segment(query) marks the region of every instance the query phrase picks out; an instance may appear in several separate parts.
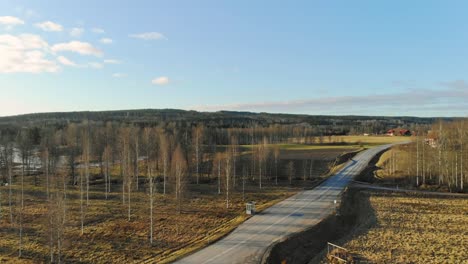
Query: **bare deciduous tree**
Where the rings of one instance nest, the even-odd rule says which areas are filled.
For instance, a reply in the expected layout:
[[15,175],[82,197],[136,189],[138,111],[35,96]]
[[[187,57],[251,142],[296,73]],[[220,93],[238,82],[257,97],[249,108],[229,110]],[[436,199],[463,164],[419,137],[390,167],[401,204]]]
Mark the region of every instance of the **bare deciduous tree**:
[[226,200],[226,207],[228,210],[229,206],[229,198],[231,186],[232,171],[233,161],[232,149],[230,149],[225,153],[224,157],[225,163],[225,169],[224,178],[225,182]]
[[288,173],[288,177],[290,185],[292,184],[292,180],[295,174],[295,166],[293,161],[290,161],[287,166]]
[[169,151],[169,142],[167,135],[163,132],[161,132],[159,136],[160,137],[159,146],[160,156],[162,160],[163,172],[163,193],[165,196],[166,192],[166,188],[167,176],[170,158]]
[[278,161],[280,154],[280,150],[278,146],[279,145],[275,145],[273,152],[274,157],[275,169],[275,184],[278,185]]
[[262,181],[263,175],[267,170],[267,158],[269,154],[268,141],[268,140],[265,136],[260,144],[258,144],[257,151],[258,158],[259,176],[259,188],[262,189]]
[[102,155],[103,157],[102,159],[104,163],[104,171],[105,191],[105,198],[107,199],[110,192],[111,180],[110,168],[111,164],[111,159],[112,153],[111,146],[107,144]]
[[186,185],[186,178],[187,164],[180,145],[175,148],[172,160],[172,173],[175,183],[175,194],[177,202],[177,210],[180,215],[181,210],[181,206],[183,198]]
[[200,124],[195,127],[193,133],[193,138],[192,142],[194,145],[195,158],[196,174],[196,183],[199,184],[200,168],[199,169],[200,163],[200,159],[202,155],[202,149],[201,147],[203,143],[203,137],[204,129],[203,125]]

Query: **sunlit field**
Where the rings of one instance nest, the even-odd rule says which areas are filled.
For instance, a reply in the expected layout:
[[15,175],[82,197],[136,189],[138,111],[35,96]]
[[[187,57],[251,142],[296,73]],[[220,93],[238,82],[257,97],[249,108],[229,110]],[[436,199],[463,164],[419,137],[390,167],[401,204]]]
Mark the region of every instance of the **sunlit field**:
[[371,205],[359,216],[360,223],[350,241],[346,242],[343,246],[356,254],[373,263],[465,263],[468,258],[467,244],[468,230],[468,217],[467,213],[468,199],[464,198],[450,198],[415,196],[403,194],[387,194],[375,192],[364,194],[363,199],[369,199]]

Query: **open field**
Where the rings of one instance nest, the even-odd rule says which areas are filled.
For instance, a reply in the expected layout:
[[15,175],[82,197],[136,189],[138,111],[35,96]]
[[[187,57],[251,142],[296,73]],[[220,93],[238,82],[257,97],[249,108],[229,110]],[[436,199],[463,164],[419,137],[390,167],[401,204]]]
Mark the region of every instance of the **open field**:
[[342,245],[363,258],[374,263],[465,263],[468,258],[467,246],[468,227],[468,217],[466,209],[468,208],[468,199],[460,198],[451,198],[429,197],[400,194],[393,194],[374,192],[362,192],[360,199],[362,209],[358,217],[359,225]]
[[[117,168],[112,168],[113,176],[112,192],[106,201],[103,191],[104,187],[101,179],[97,178],[98,168],[91,169],[95,179],[90,187],[89,207],[84,200],[85,210],[84,235],[80,229],[80,195],[78,186],[67,187],[66,216],[62,253],[62,261],[78,263],[129,262],[137,262],[148,260],[164,263],[211,243],[233,229],[246,219],[244,211],[246,201],[257,201],[257,208],[261,210],[296,193],[301,190],[315,186],[327,172],[337,157],[346,152],[354,149],[333,147],[329,149],[301,150],[281,150],[280,162],[294,161],[296,166],[296,175],[291,186],[281,170],[279,185],[274,185],[271,174],[265,176],[264,188],[260,191],[255,177],[246,179],[244,199],[242,195],[242,182],[238,180],[234,191],[230,195],[230,208],[226,209],[225,192],[218,195],[216,182],[208,181],[201,185],[190,184],[180,214],[176,210],[176,201],[169,185],[169,193],[164,196],[162,192],[162,183],[158,183],[158,193],[155,198],[154,225],[154,245],[149,245],[149,199],[146,181],[142,175],[139,190],[132,191],[131,220],[127,220],[127,204],[122,204],[122,187]],[[49,251],[48,244],[50,227],[48,221],[48,203],[45,198],[44,178],[39,181],[39,186],[32,186],[34,176],[27,176],[25,180],[24,239],[23,259],[18,259],[18,224],[9,224],[8,187],[0,186],[1,195],[2,216],[0,220],[0,262],[8,262],[35,263],[49,260]],[[13,211],[14,223],[18,223],[19,211],[19,176],[15,176],[13,188]],[[301,161],[314,160],[312,174],[307,170],[308,179],[303,181]],[[144,162],[140,162],[141,171],[144,171]]]
[[[348,143],[342,144],[331,145],[323,144],[316,144],[318,145],[313,144],[309,145],[303,144],[294,144],[290,143],[292,144],[267,144],[268,147],[272,147],[276,146],[282,149],[283,150],[322,150],[343,149],[348,149],[359,148],[359,145],[353,144],[346,144]],[[257,145],[242,145],[240,146],[248,150],[252,148],[252,147]]]
[[301,148],[293,149],[288,148],[281,150],[280,155],[280,159],[285,160],[316,160],[331,161],[340,155],[345,153],[358,151],[363,149],[362,148],[354,147],[331,147],[329,148],[325,148],[319,149],[321,148],[313,149],[315,148],[305,149],[299,149]]
[[411,140],[411,137],[400,136],[372,135],[367,136],[359,135],[348,135],[344,136],[338,136],[324,137],[324,143],[342,142],[349,143],[361,144],[370,145],[377,145],[394,143],[398,143],[405,142]]
[[[340,149],[370,147],[378,145],[406,142],[412,140],[412,137],[394,136],[365,136],[359,135],[355,136],[351,135],[346,135],[342,136],[324,136],[321,143],[319,142],[309,144],[297,143],[268,144],[269,147],[277,146],[282,149],[289,150],[306,150],[329,149],[333,149],[335,148]],[[256,145],[241,145],[242,148],[249,150]]]

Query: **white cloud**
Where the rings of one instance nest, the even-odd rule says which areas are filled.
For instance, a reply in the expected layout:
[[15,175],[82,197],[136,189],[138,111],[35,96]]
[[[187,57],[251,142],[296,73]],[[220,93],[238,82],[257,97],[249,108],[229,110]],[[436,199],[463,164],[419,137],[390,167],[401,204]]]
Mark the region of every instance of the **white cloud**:
[[49,46],[47,42],[42,39],[39,35],[27,34],[21,34],[17,36],[7,34],[5,35],[0,35],[0,45],[7,46],[9,46],[18,50],[41,49],[45,49]]
[[127,76],[127,74],[121,73],[116,73],[112,74],[112,77],[117,78],[122,78]]
[[56,44],[51,47],[51,50],[55,52],[68,51],[78,53],[82,55],[93,55],[98,57],[102,56],[103,52],[92,45],[90,43],[77,41],[73,41],[66,43],[62,43]]
[[40,23],[36,23],[35,26],[45,31],[54,32],[58,32],[63,31],[63,26],[59,24],[55,23],[51,21],[47,21]]
[[108,59],[104,60],[104,63],[107,64],[119,64],[123,63],[119,60],[113,59]]
[[16,17],[10,16],[0,16],[0,25],[6,26],[6,29],[10,30],[13,26],[22,25],[24,24],[24,21]]
[[79,37],[83,34],[84,30],[83,28],[78,28],[76,27],[71,29],[69,34],[71,35],[69,36],[75,37]]
[[104,66],[100,63],[96,62],[92,62],[88,64],[91,68],[98,69],[104,68],[102,67]]
[[76,63],[63,56],[59,56],[58,58],[57,56],[57,60],[62,64],[67,66],[71,66],[75,67],[78,66]]
[[141,39],[148,40],[160,40],[162,39],[167,40],[167,39],[163,34],[156,32],[144,32],[146,33],[133,34],[129,35],[129,37]]
[[49,46],[47,42],[37,35],[27,34],[21,34],[17,36],[7,34],[5,35],[0,35],[0,73],[31,73],[52,72],[56,72],[60,70],[60,66],[55,61],[51,60],[46,57]]
[[92,32],[98,34],[102,34],[106,32],[102,29],[100,28],[95,28],[97,27],[91,29]]
[[101,38],[100,41],[101,43],[106,44],[110,44],[114,41],[112,39],[108,38]]
[[152,84],[159,85],[165,85],[169,84],[170,81],[168,77],[162,76],[161,77],[155,78],[152,80]]

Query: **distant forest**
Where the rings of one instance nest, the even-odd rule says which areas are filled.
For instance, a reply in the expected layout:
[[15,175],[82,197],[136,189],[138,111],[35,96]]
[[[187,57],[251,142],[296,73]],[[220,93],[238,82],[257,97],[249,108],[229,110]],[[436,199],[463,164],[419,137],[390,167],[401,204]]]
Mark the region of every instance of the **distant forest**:
[[[431,125],[441,118],[427,118],[400,116],[336,116],[314,115],[284,114],[260,113],[227,111],[211,112],[202,112],[171,109],[144,109],[139,110],[97,111],[38,113],[4,117],[0,117],[0,130],[4,133],[14,133],[22,128],[41,128],[46,127],[60,129],[72,123],[80,123],[85,120],[98,124],[104,124],[110,122],[131,124],[142,128],[160,126],[192,127],[201,124],[208,128],[214,128],[218,129],[229,128],[268,127],[276,125],[292,125],[315,129],[317,135],[340,135],[369,133],[370,134],[382,134],[391,128],[403,127],[409,129],[413,128],[418,125]],[[446,121],[451,121],[455,118],[442,118]]]

